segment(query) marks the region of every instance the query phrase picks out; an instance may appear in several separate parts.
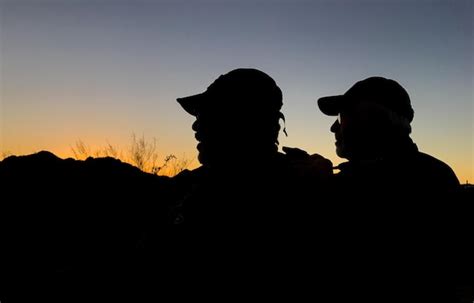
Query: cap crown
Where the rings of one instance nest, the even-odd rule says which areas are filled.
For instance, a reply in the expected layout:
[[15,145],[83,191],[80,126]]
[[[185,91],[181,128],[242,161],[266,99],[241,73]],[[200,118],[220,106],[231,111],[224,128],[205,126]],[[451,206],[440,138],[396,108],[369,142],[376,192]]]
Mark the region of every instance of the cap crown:
[[411,122],[414,116],[414,112],[412,108],[410,98],[407,92],[400,84],[393,80],[380,77],[371,77],[358,82],[351,87],[344,95],[348,100],[347,102],[356,101],[376,103],[389,109],[407,119]]

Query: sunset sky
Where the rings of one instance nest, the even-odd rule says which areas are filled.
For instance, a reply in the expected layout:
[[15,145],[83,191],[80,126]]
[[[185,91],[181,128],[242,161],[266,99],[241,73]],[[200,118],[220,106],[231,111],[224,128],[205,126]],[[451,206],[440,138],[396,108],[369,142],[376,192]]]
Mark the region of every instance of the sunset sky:
[[264,71],[273,77],[283,92],[288,137],[280,134],[280,146],[296,146],[326,156],[336,164],[342,162],[335,154],[333,133],[328,132],[334,118],[325,116],[317,110],[316,100],[322,96],[344,93],[356,81],[375,75],[395,79],[409,92],[415,112],[412,137],[420,149],[448,163],[455,171],[461,182],[474,182],[473,119],[474,54],[473,24],[473,0],[431,1],[427,0],[315,1],[242,1],[205,1],[197,0],[175,1],[51,0],[0,0],[0,153],[25,154],[47,149],[62,157],[72,156],[71,147],[79,139],[96,149],[108,143],[126,149],[133,133],[157,139],[161,156],[172,153],[190,158],[196,157],[194,136],[191,125],[195,119],[180,108],[175,98],[202,92],[220,75],[238,67],[254,67]]

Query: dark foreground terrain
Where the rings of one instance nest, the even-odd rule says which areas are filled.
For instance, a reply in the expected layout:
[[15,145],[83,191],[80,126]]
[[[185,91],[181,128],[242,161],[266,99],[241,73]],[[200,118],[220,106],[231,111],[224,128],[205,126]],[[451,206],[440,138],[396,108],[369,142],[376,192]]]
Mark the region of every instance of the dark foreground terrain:
[[1,212],[1,268],[0,299],[3,294],[2,302],[21,301],[25,298],[47,300],[53,299],[52,294],[66,292],[67,296],[57,296],[68,302],[71,298],[84,299],[79,293],[88,289],[87,285],[100,285],[113,277],[122,278],[128,277],[142,260],[144,243],[149,235],[167,220],[168,207],[166,196],[169,178],[144,173],[137,168],[112,158],[89,158],[83,162],[70,159],[63,160],[48,152],[41,152],[30,156],[10,157],[0,162]]
[[[454,197],[443,197],[447,216],[434,217],[426,222],[438,221],[446,229],[430,230],[430,226],[413,228],[409,219],[417,216],[389,216],[390,220],[406,229],[377,231],[388,223],[373,215],[374,211],[382,211],[379,205],[372,209],[341,204],[329,197],[314,209],[328,213],[311,216],[302,213],[302,218],[313,217],[318,224],[291,224],[261,228],[248,231],[243,226],[231,230],[216,226],[209,228],[172,225],[170,210],[179,191],[171,178],[144,173],[135,167],[112,158],[90,158],[84,161],[61,159],[48,152],[41,152],[33,155],[8,158],[0,162],[0,225],[1,229],[0,302],[73,301],[110,301],[117,299],[135,302],[177,299],[186,296],[217,299],[221,301],[239,298],[246,300],[275,298],[296,301],[310,297],[313,301],[336,302],[364,299],[369,302],[472,302],[472,256],[469,251],[472,242],[470,205],[474,200],[474,188],[466,186]],[[418,216],[419,208],[410,208]],[[409,200],[399,203],[417,203]]]

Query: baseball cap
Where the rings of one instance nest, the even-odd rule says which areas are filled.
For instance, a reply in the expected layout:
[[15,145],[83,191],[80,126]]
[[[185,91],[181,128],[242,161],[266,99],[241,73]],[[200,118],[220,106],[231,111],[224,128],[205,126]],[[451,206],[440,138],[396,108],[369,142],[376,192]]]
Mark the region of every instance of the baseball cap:
[[374,103],[389,109],[411,122],[414,116],[414,111],[411,105],[410,97],[405,89],[397,82],[391,79],[380,77],[370,77],[355,83],[344,95],[329,96],[318,99],[318,105],[320,110],[325,114],[331,116],[336,116],[343,110],[360,102],[367,102]]
[[282,106],[282,92],[273,79],[268,75],[260,70],[249,68],[238,68],[218,77],[203,93],[177,99],[178,103],[182,106],[184,110],[190,114],[195,116],[203,110],[217,108],[233,111],[242,108],[259,112],[265,112],[278,113]]

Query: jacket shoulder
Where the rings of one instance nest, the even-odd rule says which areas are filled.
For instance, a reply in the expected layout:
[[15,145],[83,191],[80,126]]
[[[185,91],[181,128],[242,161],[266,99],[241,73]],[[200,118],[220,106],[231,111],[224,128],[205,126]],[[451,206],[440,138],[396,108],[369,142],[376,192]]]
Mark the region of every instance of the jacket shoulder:
[[423,170],[430,181],[435,183],[439,183],[455,187],[460,184],[458,179],[452,168],[444,162],[432,156],[422,152],[418,152],[417,159],[417,163],[419,166],[419,168]]

